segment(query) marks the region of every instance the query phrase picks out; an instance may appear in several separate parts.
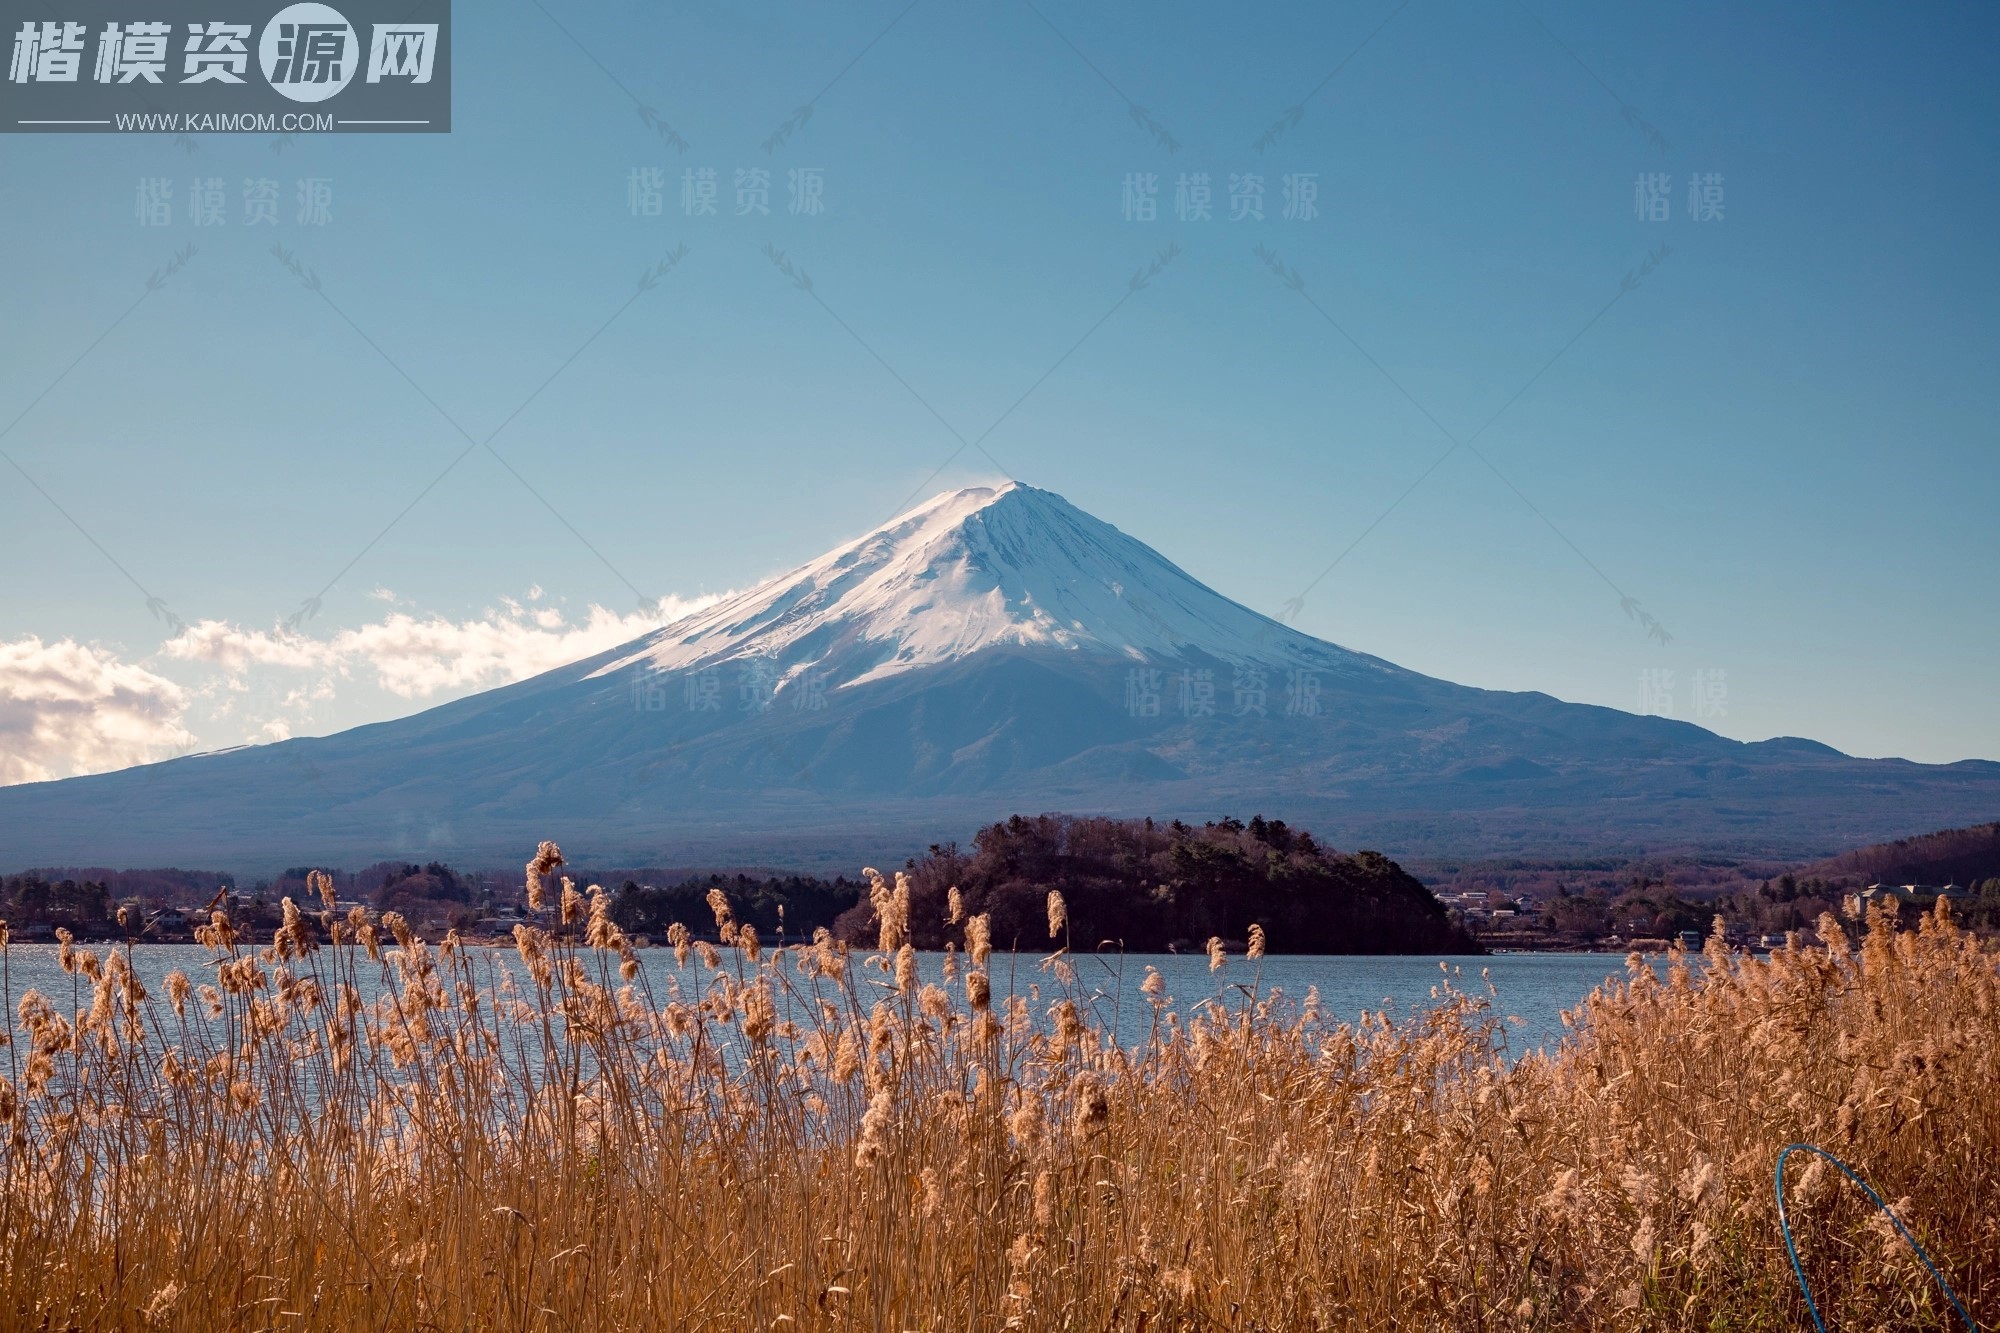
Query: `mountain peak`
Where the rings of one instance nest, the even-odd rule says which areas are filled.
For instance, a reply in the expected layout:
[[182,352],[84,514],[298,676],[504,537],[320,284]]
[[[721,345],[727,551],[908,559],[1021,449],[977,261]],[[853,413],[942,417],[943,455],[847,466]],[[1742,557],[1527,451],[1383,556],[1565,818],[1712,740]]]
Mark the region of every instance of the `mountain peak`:
[[938,493],[885,522],[863,536],[831,550],[824,559],[833,558],[851,550],[889,542],[904,544],[914,540],[921,543],[970,524],[983,524],[999,519],[1023,530],[1035,524],[1066,526],[1072,516],[1093,523],[1098,522],[1057,494],[1010,479],[997,484],[967,487]]
[[656,631],[619,652],[594,675],[638,666],[681,672],[759,656],[772,660],[780,681],[805,671],[824,675],[831,687],[852,686],[1000,647],[1125,659],[1135,663],[1205,657],[1221,661],[1367,660],[1290,629],[1209,589],[1144,544],[1046,490],[1012,481],[942,492],[825,555]]
[[1987,818],[2000,802],[2000,765],[1925,766],[1814,753],[1801,741],[1740,745],[1686,723],[1448,684],[1297,633],[1212,591],[1145,545],[1047,491],[1014,484],[946,491],[798,568],[599,656],[390,723],[68,781],[0,788],[0,844],[21,864],[218,864],[246,875],[258,866],[443,856],[490,865],[541,829],[602,865],[688,864],[688,857],[827,865],[865,851],[959,836],[1009,810],[1064,808],[1201,820],[1233,807],[1343,830],[1355,842],[1427,847],[1442,855],[1519,855],[1526,845],[1573,849],[1714,845],[1718,802],[1762,840],[1761,857]]

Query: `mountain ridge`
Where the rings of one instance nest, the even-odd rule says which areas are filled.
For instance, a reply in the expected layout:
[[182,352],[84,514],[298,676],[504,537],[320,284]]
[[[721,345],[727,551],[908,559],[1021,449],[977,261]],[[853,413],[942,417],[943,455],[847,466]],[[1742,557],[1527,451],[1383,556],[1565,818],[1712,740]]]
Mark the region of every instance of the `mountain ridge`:
[[1444,682],[1294,630],[1214,592],[1154,550],[1050,493],[1018,484],[946,492],[813,560],[609,651],[395,721],[88,777],[0,789],[0,866],[182,859],[195,864],[521,855],[548,836],[576,855],[631,865],[662,857],[778,860],[830,869],[922,848],[1022,810],[1202,819],[1248,808],[1394,855],[1495,855],[1702,845],[1801,857],[2000,814],[2000,764],[1857,760],[1798,737],[1739,743],[1684,721]]
[[1199,646],[1209,655],[1231,662],[1273,662],[1290,656],[1395,667],[1301,633],[1215,593],[1155,551],[1049,492],[1012,482],[942,493],[856,540],[645,636],[599,671],[602,675],[642,663],[658,670],[686,669],[764,652],[793,670],[830,663],[842,671],[841,686],[860,685],[1002,645],[1104,653],[1136,661]]

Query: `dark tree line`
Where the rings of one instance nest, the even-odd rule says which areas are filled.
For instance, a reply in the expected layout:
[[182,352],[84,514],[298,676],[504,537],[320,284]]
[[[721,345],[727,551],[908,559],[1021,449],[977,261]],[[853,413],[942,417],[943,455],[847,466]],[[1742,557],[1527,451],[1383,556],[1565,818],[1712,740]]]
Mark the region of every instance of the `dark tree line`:
[[[1272,953],[1477,953],[1481,949],[1423,885],[1379,852],[1340,853],[1276,819],[1222,820],[1202,825],[1059,815],[1012,818],[979,831],[969,851],[943,844],[904,866],[912,881],[912,942],[929,949],[963,937],[946,923],[947,890],[959,888],[967,914],[989,913],[994,947],[1047,950],[1046,899],[1051,889],[1063,892],[1069,915],[1068,944],[1081,951],[1107,943],[1136,952],[1195,947],[1216,936],[1240,948],[1253,924],[1263,927]],[[718,888],[728,897],[735,920],[755,926],[766,941],[805,939],[822,926],[860,945],[874,943],[873,909],[860,880],[793,875],[691,874],[673,884],[651,885],[627,874],[612,900],[613,916],[628,933],[660,939],[677,920],[703,935],[715,929],[706,895]],[[402,913],[422,929],[466,928],[519,901],[518,881],[433,863],[382,862],[357,872],[333,872],[342,903],[361,902]],[[30,875],[0,880],[0,916],[101,932],[118,900],[102,880],[49,880]],[[255,886],[234,909],[262,920],[284,895],[305,902],[307,867],[295,867]],[[174,898],[207,886],[188,883]]]
[[106,883],[97,880],[49,879],[33,872],[0,878],[0,918],[16,926],[33,924],[67,928],[82,935],[101,931],[111,916],[114,903]]
[[[1692,929],[1706,936],[1718,914],[1730,929],[1748,936],[1777,935],[1814,928],[1822,913],[1844,914],[1847,899],[1860,883],[1830,881],[1815,875],[1799,876],[1789,873],[1719,894],[1692,896],[1643,879],[1615,896],[1598,890],[1575,894],[1562,890],[1543,903],[1543,924],[1556,934],[1589,942],[1611,935],[1668,937]],[[1968,884],[1978,897],[1952,909],[1960,924],[1979,931],[2000,929],[2000,877]],[[1925,905],[1905,906],[1901,914],[1911,923],[1929,909]]]
[[2000,822],[1964,828],[1944,830],[1854,850],[1822,863],[1821,868],[1831,876],[1858,884],[1878,882],[1944,884],[1951,881],[1967,887],[1980,887],[1989,878],[2000,877]]
[[[1059,889],[1067,903],[1069,945],[1080,952],[1108,944],[1140,952],[1200,946],[1211,937],[1244,942],[1253,923],[1263,927],[1272,953],[1477,953],[1482,951],[1424,886],[1379,852],[1339,853],[1280,821],[1227,819],[1202,825],[1052,814],[995,823],[976,834],[970,854],[953,845],[933,846],[927,856],[907,866],[912,891],[911,932],[918,948],[938,948],[961,933],[947,924],[948,890],[959,888],[967,914],[988,913],[995,948],[1048,949],[1047,893]],[[854,943],[872,943],[876,927],[873,906],[865,900],[841,917],[835,934]]]
[[702,935],[713,935],[716,924],[706,896],[718,888],[727,896],[734,920],[754,926],[763,941],[809,939],[815,929],[829,927],[862,896],[863,886],[842,876],[831,881],[802,875],[756,878],[740,873],[728,877],[718,873],[689,877],[674,885],[657,888],[626,879],[612,901],[612,916],[627,933],[651,935],[657,942],[675,921]]

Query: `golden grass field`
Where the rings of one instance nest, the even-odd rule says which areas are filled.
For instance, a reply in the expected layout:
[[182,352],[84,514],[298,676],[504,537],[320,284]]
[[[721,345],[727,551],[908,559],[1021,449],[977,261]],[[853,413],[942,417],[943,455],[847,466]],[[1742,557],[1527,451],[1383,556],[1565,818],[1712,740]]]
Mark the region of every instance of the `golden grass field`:
[[[0,1059],[0,1316],[8,1328],[861,1330],[1794,1329],[1809,1327],[1777,1225],[1770,1173],[1781,1145],[1804,1139],[1846,1158],[1891,1201],[1982,1324],[2000,1321],[2000,954],[1937,916],[1902,934],[1878,919],[1854,946],[1828,918],[1821,947],[1677,960],[1664,981],[1643,965],[1583,1003],[1560,1050],[1508,1061],[1486,996],[1443,978],[1429,1010],[1408,1021],[1332,1022],[1308,996],[1259,993],[1252,959],[1220,957],[1216,994],[1177,1013],[1150,976],[1124,1003],[1151,1007],[1150,1037],[1123,1050],[1060,951],[1045,963],[1037,1001],[993,996],[983,921],[963,920],[943,986],[922,983],[907,944],[907,891],[875,878],[880,952],[853,956],[828,941],[764,947],[717,902],[723,949],[673,933],[699,989],[654,995],[599,895],[556,888],[561,931],[518,930],[518,954],[415,937],[391,916],[383,937],[331,893],[255,947],[219,913],[203,934],[219,966],[147,995],[124,947],[97,954],[63,943],[74,996],[8,995],[19,1023]],[[1829,1329],[1947,1329],[1957,1317],[1886,1223],[1832,1168],[1794,1158],[1788,1202]],[[537,900],[560,855],[545,844],[528,884]]]

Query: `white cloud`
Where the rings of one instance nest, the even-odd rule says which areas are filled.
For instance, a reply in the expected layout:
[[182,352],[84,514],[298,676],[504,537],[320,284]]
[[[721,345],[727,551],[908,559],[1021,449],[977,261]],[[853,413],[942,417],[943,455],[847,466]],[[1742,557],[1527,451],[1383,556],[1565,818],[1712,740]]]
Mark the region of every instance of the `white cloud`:
[[[248,629],[221,621],[201,621],[162,648],[171,659],[212,664],[237,677],[257,666],[324,672],[311,697],[329,698],[332,677],[371,672],[378,687],[405,699],[422,699],[445,691],[482,688],[510,683],[620,645],[718,600],[665,598],[658,613],[621,614],[593,604],[581,621],[571,622],[559,608],[508,599],[478,617],[459,621],[394,611],[382,619],[317,639],[284,629]],[[543,593],[536,587],[528,598],[538,602]]]
[[[315,637],[284,628],[254,629],[215,619],[197,622],[142,663],[125,662],[111,651],[66,640],[47,644],[35,637],[0,644],[0,785],[101,771],[156,759],[198,743],[205,748],[242,742],[264,743],[375,720],[402,710],[373,690],[405,701],[467,693],[517,681],[623,644],[719,599],[664,599],[654,613],[622,614],[594,604],[574,622],[536,586],[525,599],[506,598],[480,615],[462,620],[412,613],[383,597],[383,618]],[[182,677],[177,681],[155,673],[155,667]]]
[[220,620],[201,620],[164,645],[162,651],[172,659],[210,663],[235,676],[253,665],[278,666],[305,669],[328,664],[329,660],[324,645],[312,639],[281,629],[270,631],[242,629]]
[[182,723],[191,696],[185,688],[138,665],[121,661],[114,652],[67,639],[45,644],[37,635],[0,643],[0,785],[43,780],[122,767],[154,759],[193,743],[193,736]]

